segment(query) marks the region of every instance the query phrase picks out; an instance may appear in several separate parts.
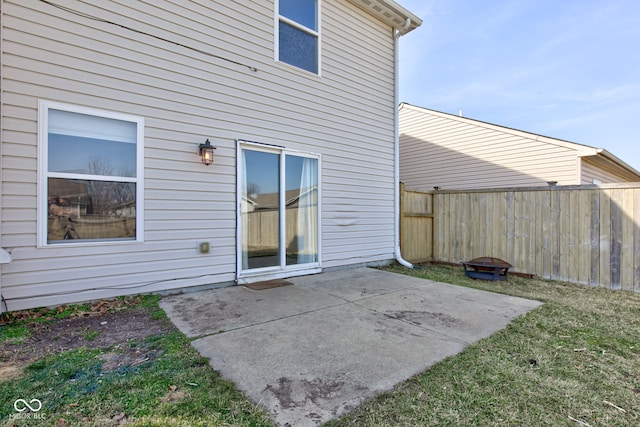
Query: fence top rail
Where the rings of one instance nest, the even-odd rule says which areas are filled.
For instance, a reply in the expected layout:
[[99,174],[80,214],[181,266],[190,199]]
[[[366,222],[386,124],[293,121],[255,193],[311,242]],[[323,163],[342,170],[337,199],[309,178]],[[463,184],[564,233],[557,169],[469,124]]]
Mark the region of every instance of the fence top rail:
[[490,188],[468,189],[446,189],[440,188],[427,193],[425,194],[453,194],[476,193],[516,192],[545,191],[579,190],[595,190],[618,189],[640,189],[640,182],[636,182],[632,183],[620,183],[600,184],[578,185],[553,185],[529,187],[500,187]]

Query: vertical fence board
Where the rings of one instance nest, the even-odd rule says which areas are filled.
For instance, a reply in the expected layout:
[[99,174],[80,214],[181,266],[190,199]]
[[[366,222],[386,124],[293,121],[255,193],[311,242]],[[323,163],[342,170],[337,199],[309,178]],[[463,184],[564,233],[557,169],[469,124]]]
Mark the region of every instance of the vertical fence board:
[[544,229],[544,212],[547,207],[546,191],[538,191],[535,195],[536,197],[533,208],[535,211],[533,225],[534,223],[535,229],[533,232],[536,237],[536,241],[534,243],[534,250],[535,262],[527,273],[536,274],[534,273],[544,271],[544,255],[546,251],[547,244]]
[[600,285],[609,288],[611,285],[611,204],[611,190],[607,189],[600,193]]
[[442,225],[441,216],[444,211],[442,207],[441,197],[436,191],[433,195],[432,203],[433,201],[432,209],[433,215],[433,253],[432,255],[434,260],[444,259],[444,257],[440,246],[444,229]]
[[471,208],[469,209],[471,213],[471,218],[469,234],[471,251],[469,259],[475,258],[482,255],[483,247],[480,236],[481,220],[480,216],[479,195],[475,193],[471,195]]
[[591,208],[590,215],[590,240],[589,242],[590,250],[589,284],[596,287],[599,283],[600,275],[600,192],[595,190],[589,192]]
[[470,210],[471,200],[472,199],[470,194],[461,194],[460,206],[461,210],[460,229],[460,239],[461,243],[460,248],[459,259],[460,263],[468,258],[471,251],[471,239],[469,234],[472,228],[472,218]]
[[535,242],[535,238],[531,232],[531,221],[532,217],[531,206],[531,195],[526,195],[522,199],[522,254],[523,256],[521,265],[522,271],[528,271],[532,256],[531,246],[531,242]]
[[509,254],[510,261],[516,270],[520,271],[524,268],[523,261],[524,256],[523,253],[523,237],[522,233],[523,229],[522,222],[523,212],[522,193],[520,192],[515,192],[514,197],[515,206],[514,209],[514,248],[513,253]]
[[506,246],[507,226],[507,214],[506,216],[507,207],[506,192],[498,194],[496,193],[494,203],[495,203],[494,214],[496,226],[492,233],[494,238],[493,252],[494,256],[505,259],[507,252]]
[[[515,208],[514,191],[509,191],[505,193],[506,209],[505,218],[506,216],[506,250],[505,248],[507,254],[514,254],[515,236],[515,217],[514,206]],[[507,259],[504,256],[503,259]]]
[[558,227],[559,241],[564,243],[559,245],[560,280],[568,280],[568,267],[570,264],[570,227],[571,209],[570,200],[567,193],[563,193],[562,191],[558,191],[559,201],[558,209],[559,221]]
[[622,222],[623,212],[621,204],[621,192],[617,189],[613,189],[611,195],[611,250],[610,254],[611,276],[611,289],[621,289],[621,270],[620,272],[622,253]]
[[442,239],[441,244],[443,251],[446,255],[447,259],[452,259],[450,248],[452,246],[450,245],[451,241],[450,236],[452,236],[451,223],[452,207],[450,202],[451,200],[451,194],[444,194],[442,197],[447,214],[440,217],[445,225],[445,238]]
[[620,275],[621,289],[630,291],[634,290],[634,208],[633,191],[621,191],[622,229],[621,262],[620,265]]
[[579,212],[577,219],[578,224],[577,227],[576,244],[577,260],[576,272],[577,282],[583,284],[589,284],[591,255],[590,250],[591,233],[590,214],[591,207],[590,202],[590,190],[576,191],[578,200]]
[[576,243],[575,241],[577,233],[576,227],[579,215],[577,202],[575,192],[564,191],[561,197],[565,199],[567,227],[565,237],[568,241],[565,263],[565,280],[570,281],[576,281],[575,273],[576,253]]
[[471,252],[471,240],[469,236],[470,231],[472,228],[472,219],[469,207],[471,206],[471,194],[463,194],[462,207],[462,219],[461,224],[462,230],[461,255],[461,260],[468,260]]
[[536,243],[537,239],[535,222],[537,195],[536,193],[531,193],[530,197],[526,198],[527,208],[526,207],[527,215],[526,217],[528,230],[527,235],[529,236],[527,242],[527,251],[529,254],[529,269],[535,272],[536,266]]
[[633,290],[636,292],[640,292],[640,189],[633,189],[634,209],[634,263],[635,261],[634,270],[634,286]]
[[552,250],[552,274],[551,278],[559,278],[560,274],[560,243],[561,241],[559,228],[560,218],[560,192],[556,191],[552,191],[550,194],[551,200],[551,232],[552,240],[551,238]]
[[484,225],[480,230],[480,237],[482,245],[482,251],[487,254],[491,252],[492,239],[491,235],[487,235],[487,229],[492,227],[492,220],[491,216],[492,208],[491,204],[492,200],[487,194],[480,194],[481,210],[480,214],[482,221]]
[[406,257],[406,253],[410,250],[407,247],[408,245],[406,241],[406,235],[408,224],[408,220],[406,216],[405,203],[407,194],[404,183],[400,182],[399,185],[399,217],[400,215],[399,224],[399,240],[400,250],[404,257]]
[[540,216],[542,225],[542,248],[543,252],[542,257],[542,271],[535,272],[543,277],[552,277],[552,260],[553,250],[552,241],[554,237],[552,230],[552,214],[551,191],[543,191],[544,203],[542,212]]
[[451,206],[453,207],[453,211],[451,213],[451,221],[449,224],[452,230],[449,236],[451,236],[451,262],[459,262],[460,260],[460,194],[451,194]]

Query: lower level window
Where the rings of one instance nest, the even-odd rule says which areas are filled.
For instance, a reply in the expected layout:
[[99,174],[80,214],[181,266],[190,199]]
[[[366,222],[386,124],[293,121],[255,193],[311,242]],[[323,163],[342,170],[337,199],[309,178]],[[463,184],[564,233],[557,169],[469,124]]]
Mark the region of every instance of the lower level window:
[[40,105],[40,231],[39,242],[44,245],[51,244],[96,241],[142,240],[143,120],[139,118],[43,101]]

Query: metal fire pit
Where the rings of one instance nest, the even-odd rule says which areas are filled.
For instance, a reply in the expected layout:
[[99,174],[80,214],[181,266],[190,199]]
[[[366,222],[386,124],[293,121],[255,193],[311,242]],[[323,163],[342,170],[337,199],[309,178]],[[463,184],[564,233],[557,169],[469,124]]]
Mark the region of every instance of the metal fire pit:
[[513,266],[505,261],[498,258],[490,257],[479,257],[462,263],[467,277],[474,279],[490,280],[495,281],[501,281],[508,280],[508,270]]

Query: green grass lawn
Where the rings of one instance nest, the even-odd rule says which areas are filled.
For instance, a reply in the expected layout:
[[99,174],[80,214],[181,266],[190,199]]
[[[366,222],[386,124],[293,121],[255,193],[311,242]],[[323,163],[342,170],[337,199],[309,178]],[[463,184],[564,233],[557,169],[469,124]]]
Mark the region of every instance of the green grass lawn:
[[465,277],[461,268],[436,265],[430,265],[414,271],[394,267],[389,270],[435,280],[543,301],[543,306],[517,319],[505,329],[469,347],[460,354],[440,362],[428,370],[367,403],[341,419],[328,424],[332,426],[414,426],[418,425],[431,426],[640,426],[640,295],[535,279],[511,277],[508,282],[475,281]]
[[[9,379],[3,377],[0,362],[0,425],[11,426],[155,426],[271,426],[272,422],[262,409],[251,402],[237,390],[232,382],[222,379],[219,374],[211,369],[206,359],[200,357],[187,338],[170,324],[163,311],[158,308],[158,297],[149,296],[143,299],[142,305],[147,305],[152,319],[160,324],[166,324],[167,332],[150,336],[140,341],[131,340],[106,348],[82,347],[49,356],[28,364],[21,373],[8,375]],[[32,327],[38,324],[65,320],[65,315],[49,320],[44,316],[34,320],[12,322],[0,328],[0,346],[28,340]],[[18,398],[29,402],[35,398],[41,402],[42,408],[35,414],[27,410],[18,414],[13,404]],[[88,329],[83,337],[91,344],[101,334]],[[128,363],[109,365],[109,361],[124,359]],[[140,304],[134,304],[121,311],[140,309]],[[77,307],[66,314],[72,314]]]
[[[469,347],[460,354],[442,361],[423,373],[366,403],[328,426],[562,426],[640,426],[640,295],[534,279],[510,278],[509,282],[486,282],[467,279],[460,268],[429,265],[415,271],[391,266],[389,271],[544,301],[543,306],[515,320],[509,327]],[[152,335],[140,341],[123,342],[107,349],[95,345],[102,337],[100,330],[87,329],[83,336],[88,345],[31,362],[16,373],[5,375],[0,362],[0,425],[41,425],[226,426],[271,426],[271,422],[265,413],[211,369],[189,344],[189,339],[171,327],[166,333]],[[0,348],[28,341],[36,323],[61,321],[44,316],[34,320],[16,320],[0,327]],[[38,417],[18,418],[12,403],[19,398],[37,398],[44,403]],[[116,368],[106,366],[109,358],[134,354],[135,348],[148,357]],[[157,305],[158,297],[146,297],[142,302],[158,322],[169,322]],[[64,318],[74,313],[72,309],[53,317]]]

